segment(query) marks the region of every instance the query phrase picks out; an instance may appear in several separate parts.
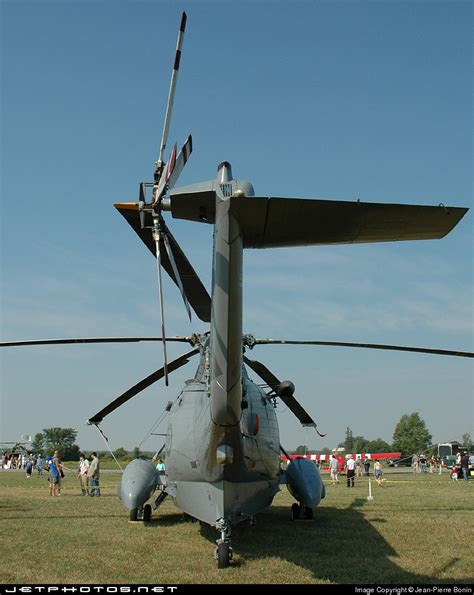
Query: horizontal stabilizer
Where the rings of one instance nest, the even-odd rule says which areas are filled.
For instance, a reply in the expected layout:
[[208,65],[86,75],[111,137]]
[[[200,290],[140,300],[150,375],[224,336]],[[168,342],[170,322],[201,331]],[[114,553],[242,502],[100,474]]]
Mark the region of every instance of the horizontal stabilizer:
[[242,197],[233,199],[232,211],[240,223],[244,238],[244,248],[261,248],[326,244],[361,243],[412,240],[438,239],[444,237],[461,219],[468,209],[452,207],[352,202],[279,198]]
[[[189,303],[199,318],[205,322],[210,322],[211,303],[211,299],[206,289],[186,256],[173,236],[170,231],[166,228],[165,232],[168,237],[175,260],[181,279],[183,285],[184,291]],[[150,229],[142,229],[140,222],[140,217],[137,203],[120,203],[114,205],[120,213],[127,221],[152,253],[156,256],[156,246]],[[161,264],[175,284],[179,287],[170,261],[162,239],[161,240]],[[148,228],[152,226],[152,222],[150,214],[146,212],[145,224]]]
[[[374,203],[312,199],[263,197],[232,197],[232,212],[240,224],[245,248],[263,248],[334,244],[440,239],[452,230],[469,209],[456,207]],[[185,192],[171,195],[171,209],[173,217],[210,223],[215,221],[215,193],[210,190],[198,192]]]

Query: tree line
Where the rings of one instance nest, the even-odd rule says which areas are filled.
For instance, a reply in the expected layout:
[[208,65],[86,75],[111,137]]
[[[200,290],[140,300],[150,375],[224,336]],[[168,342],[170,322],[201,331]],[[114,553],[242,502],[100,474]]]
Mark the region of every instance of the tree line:
[[[418,412],[414,412],[410,414],[404,414],[395,427],[392,438],[392,443],[389,443],[380,438],[373,440],[369,440],[362,436],[354,436],[350,427],[347,427],[344,441],[339,443],[338,447],[344,448],[347,453],[363,453],[400,452],[405,456],[428,451],[432,446],[432,435],[427,428],[425,422],[420,416]],[[472,441],[469,433],[462,434],[462,441],[463,445],[472,448]],[[299,445],[295,452],[297,454],[302,454],[307,451],[306,445]],[[322,454],[329,454],[331,451],[326,448],[319,452]]]
[[[74,461],[79,459],[80,452],[83,452],[76,442],[77,434],[77,430],[70,428],[65,428],[56,427],[52,428],[45,428],[43,431],[36,434],[30,448],[33,453],[41,453],[45,456],[52,455],[56,449],[61,453],[61,458],[66,461]],[[125,461],[143,457],[150,458],[154,453],[145,452],[136,447],[132,451],[128,451],[122,447],[118,447],[112,454],[108,451],[97,451],[101,460],[113,460],[114,456],[117,460]]]

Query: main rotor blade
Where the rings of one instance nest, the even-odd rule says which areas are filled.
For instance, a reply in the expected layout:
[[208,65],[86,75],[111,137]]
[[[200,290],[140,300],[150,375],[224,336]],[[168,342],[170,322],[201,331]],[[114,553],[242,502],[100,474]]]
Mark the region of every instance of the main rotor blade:
[[187,17],[186,13],[184,11],[182,14],[178,35],[175,55],[170,83],[169,92],[164,123],[159,155],[158,164],[162,163],[163,156],[167,141],[169,128],[174,100],[175,91],[179,69],[180,63],[181,53]]
[[271,387],[298,419],[303,426],[310,426],[316,429],[317,425],[312,418],[296,399],[294,396],[292,396],[278,393],[278,388],[281,383],[280,381],[265,365],[258,361],[249,359],[245,355],[243,358],[244,362]]
[[[94,424],[98,424],[109,414],[136,395],[163,377],[165,372],[163,367],[151,374],[129,389],[89,419],[87,423]],[[194,349],[168,364],[168,371],[169,373],[188,363],[189,359],[196,354],[199,353],[199,349]]]
[[[151,342],[162,341],[162,337],[101,337],[99,338],[75,338],[53,339],[25,340],[4,342],[0,342],[0,347],[15,347],[20,346],[43,345],[79,344],[108,343],[124,343],[147,342]],[[176,337],[166,337],[166,341],[171,342],[181,342],[193,344],[191,337],[178,336]]]
[[290,340],[268,339],[256,339],[254,344],[277,344],[308,345],[333,346],[359,348],[400,351],[431,354],[473,358],[474,353],[461,351],[415,347],[394,345],[365,343],[339,342],[308,340]]

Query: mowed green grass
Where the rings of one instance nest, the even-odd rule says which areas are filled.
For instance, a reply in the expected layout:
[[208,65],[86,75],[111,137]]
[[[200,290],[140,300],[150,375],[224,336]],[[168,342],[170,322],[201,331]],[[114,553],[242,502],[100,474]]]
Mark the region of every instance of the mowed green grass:
[[28,480],[23,472],[0,471],[0,540],[2,544],[0,583],[148,583],[161,584],[204,583],[378,583],[468,583],[473,581],[474,480],[453,482],[447,475],[414,475],[410,473],[387,474],[382,489],[372,481],[374,500],[368,501],[368,478],[358,478],[356,488],[348,489],[343,482],[335,486],[330,485],[326,475],[327,497],[315,511],[314,520],[293,522],[289,516],[292,499],[284,485],[271,507],[257,517],[257,526],[251,527],[246,523],[233,530],[234,561],[230,568],[218,571],[213,555],[217,533],[211,529],[206,533],[198,523],[184,517],[169,498],[154,515],[151,525],[129,522],[127,512],[114,493],[120,474],[113,472],[102,473],[102,497],[96,498],[82,497],[74,473],[67,474],[60,497],[49,497],[47,480],[34,475]]

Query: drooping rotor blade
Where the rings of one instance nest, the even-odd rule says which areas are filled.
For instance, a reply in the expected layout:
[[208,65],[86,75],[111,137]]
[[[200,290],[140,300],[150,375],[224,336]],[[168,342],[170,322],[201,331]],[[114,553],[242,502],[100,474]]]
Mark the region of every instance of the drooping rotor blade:
[[282,383],[265,365],[258,361],[249,359],[245,355],[243,360],[257,375],[261,377],[268,386],[274,390],[281,399],[298,419],[303,426],[314,427],[320,436],[325,436],[325,434],[320,434],[317,429],[317,425],[312,418],[296,399],[293,395],[294,387],[291,382]]
[[187,19],[187,15],[183,11],[181,19],[178,35],[175,55],[170,83],[169,92],[165,116],[162,136],[159,155],[155,176],[159,177],[161,173],[159,170],[162,164],[163,156],[168,137],[169,127],[173,107],[175,91],[180,63],[181,53]]
[[[0,347],[14,347],[21,346],[44,345],[86,344],[103,343],[124,343],[147,342],[151,342],[162,341],[162,337],[101,337],[99,338],[75,338],[53,339],[25,340],[4,342],[0,342]],[[166,341],[171,342],[185,342],[193,344],[192,338],[182,336],[180,337],[166,337]]]
[[[87,423],[94,424],[98,424],[109,414],[136,395],[153,384],[164,376],[164,368],[161,368],[154,372],[129,389],[89,419]],[[198,348],[191,351],[176,359],[168,364],[168,372],[170,373],[187,363],[191,357],[200,352]]]
[[179,272],[177,268],[176,262],[173,255],[169,240],[166,234],[163,235],[163,240],[169,260],[173,270],[174,275],[184,303],[186,310],[188,314],[189,320],[191,323],[191,312],[188,301],[186,297]]
[[474,353],[461,351],[438,349],[382,344],[361,343],[343,342],[339,342],[308,340],[290,340],[268,339],[256,339],[254,344],[281,344],[304,345],[335,346],[344,347],[399,351],[421,353],[462,357],[473,358]]
[[[188,259],[171,233],[162,220],[161,224],[164,232],[169,240],[182,283],[184,291],[189,302],[199,319],[205,322],[210,322],[211,308],[211,299],[208,293]],[[148,229],[141,229],[139,211],[137,203],[120,203],[114,205],[120,213],[127,221],[151,252],[156,256],[156,248],[155,243]],[[161,249],[161,264],[176,285],[179,285],[174,274],[173,269],[165,250]],[[145,224],[148,228],[152,226],[152,222],[150,212],[145,212]]]

